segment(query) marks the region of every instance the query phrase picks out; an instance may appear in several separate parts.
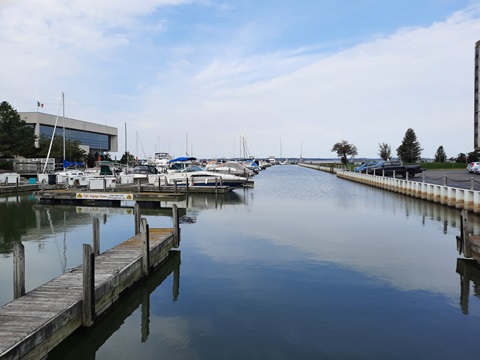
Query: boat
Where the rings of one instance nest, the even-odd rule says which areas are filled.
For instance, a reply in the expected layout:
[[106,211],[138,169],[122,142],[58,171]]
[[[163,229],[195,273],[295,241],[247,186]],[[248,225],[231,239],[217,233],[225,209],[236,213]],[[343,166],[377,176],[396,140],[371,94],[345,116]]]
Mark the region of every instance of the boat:
[[169,154],[165,152],[157,152],[159,153],[155,153],[155,156],[152,162],[152,164],[156,166],[159,173],[163,173],[167,172],[168,167],[169,169],[170,161],[172,160],[172,156]]
[[167,173],[174,173],[187,168],[188,166],[193,165],[198,163],[197,159],[194,157],[177,157],[179,158],[172,159],[169,161],[169,165],[167,169]]
[[208,170],[218,173],[235,175],[237,176],[250,177],[255,175],[255,172],[244,165],[238,162],[234,161],[229,161],[224,163],[220,163],[215,166],[208,167]]
[[188,184],[190,186],[226,186],[233,189],[236,188],[243,187],[247,182],[250,183],[247,178],[229,174],[225,174],[208,171],[202,167],[197,165],[190,165],[185,168],[172,173],[162,174],[155,176],[149,176],[149,183],[158,184],[160,180],[160,185],[165,185],[165,186],[177,184],[179,186],[184,186]]

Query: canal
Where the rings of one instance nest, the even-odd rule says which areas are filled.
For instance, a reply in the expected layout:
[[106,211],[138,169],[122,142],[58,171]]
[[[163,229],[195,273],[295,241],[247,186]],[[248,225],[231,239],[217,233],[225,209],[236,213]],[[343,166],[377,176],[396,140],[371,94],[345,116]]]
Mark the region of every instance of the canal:
[[[477,292],[479,270],[469,262],[462,261],[456,249],[455,236],[459,234],[460,214],[458,210],[336,178],[331,174],[290,165],[271,167],[255,176],[255,189],[237,190],[225,195],[191,195],[185,203],[186,213],[181,220],[181,247],[163,269],[127,293],[111,313],[91,328],[77,332],[49,354],[48,359],[298,359],[444,359],[475,357],[480,351],[477,331],[480,327],[480,299]],[[81,263],[82,245],[91,241],[93,216],[101,219],[101,251],[105,250],[133,236],[134,220],[131,209],[96,208],[37,205],[29,195],[0,197],[0,261],[1,305],[13,299],[11,242],[21,239],[25,246],[27,291]],[[171,219],[166,212],[150,209],[142,212],[151,227],[171,227]],[[471,222],[478,229],[479,219],[472,214]]]

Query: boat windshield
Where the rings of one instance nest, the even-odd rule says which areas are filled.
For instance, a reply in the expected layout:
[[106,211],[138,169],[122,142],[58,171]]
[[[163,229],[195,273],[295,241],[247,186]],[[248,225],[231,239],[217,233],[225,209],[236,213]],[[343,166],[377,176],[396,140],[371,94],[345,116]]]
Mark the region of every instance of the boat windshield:
[[189,165],[184,169],[177,171],[180,172],[193,172],[204,171],[206,170],[197,165]]

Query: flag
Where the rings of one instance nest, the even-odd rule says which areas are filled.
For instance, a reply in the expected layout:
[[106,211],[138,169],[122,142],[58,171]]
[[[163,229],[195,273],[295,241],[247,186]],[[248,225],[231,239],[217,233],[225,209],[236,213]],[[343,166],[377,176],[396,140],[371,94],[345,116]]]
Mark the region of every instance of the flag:
[[38,100],[37,102],[37,107],[42,107],[43,109],[44,105],[44,104],[39,102]]

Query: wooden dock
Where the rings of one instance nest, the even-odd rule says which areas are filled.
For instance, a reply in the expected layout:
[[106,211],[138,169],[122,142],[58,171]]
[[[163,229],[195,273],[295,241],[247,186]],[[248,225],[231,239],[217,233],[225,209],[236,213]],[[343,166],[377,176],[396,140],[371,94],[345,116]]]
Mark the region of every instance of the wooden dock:
[[[173,214],[173,228],[159,229],[149,229],[145,219],[140,219],[140,233],[102,254],[98,254],[99,245],[98,234],[93,236],[93,247],[84,243],[84,263],[68,272],[25,294],[15,286],[15,299],[0,308],[0,360],[40,359],[81,326],[91,326],[100,315],[104,314],[121,296],[122,292],[147,275],[166,260],[171,249],[179,246],[179,237],[178,216],[174,214],[178,209],[174,205]],[[15,256],[16,262],[21,260],[22,256]]]
[[64,189],[39,191],[35,193],[37,200],[40,204],[60,204],[86,206],[112,206],[121,207],[119,206],[132,207],[136,202],[140,205],[150,207],[155,204],[159,206],[161,202],[170,201],[180,201],[185,199],[186,194],[178,193],[148,192],[121,192],[115,191],[105,192],[91,191],[79,189],[74,189],[70,190]]

